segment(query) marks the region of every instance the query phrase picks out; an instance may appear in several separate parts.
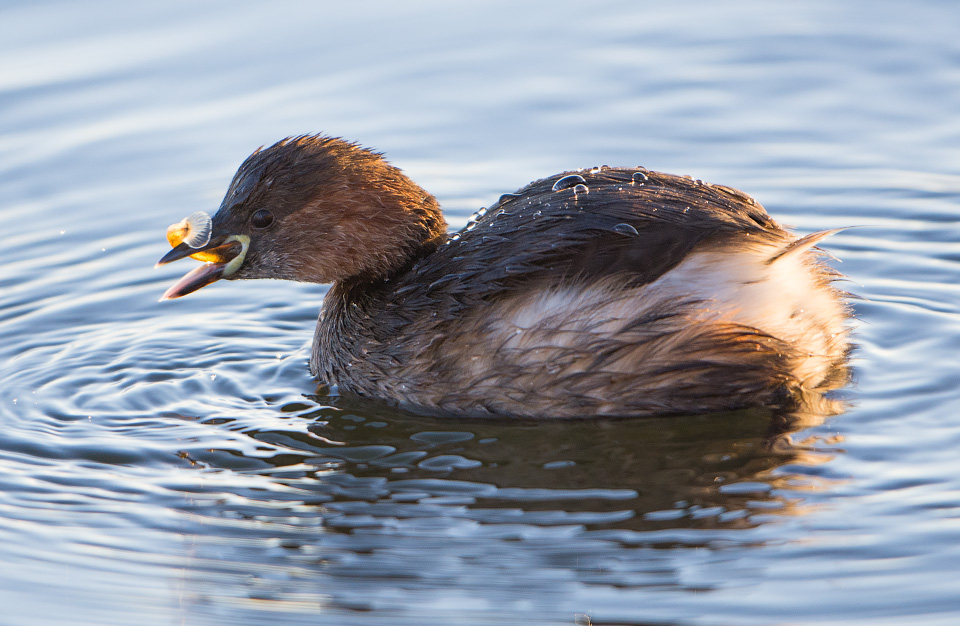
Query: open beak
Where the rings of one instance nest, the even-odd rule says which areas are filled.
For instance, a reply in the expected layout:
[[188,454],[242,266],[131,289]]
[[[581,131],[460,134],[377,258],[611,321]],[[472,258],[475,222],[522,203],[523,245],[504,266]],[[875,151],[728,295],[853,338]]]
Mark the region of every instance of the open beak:
[[186,257],[191,257],[206,263],[186,274],[163,294],[160,301],[177,298],[191,293],[222,278],[229,277],[241,267],[247,252],[250,240],[247,235],[234,235],[215,237],[202,247],[194,248],[183,242],[182,238],[172,237],[168,230],[168,239],[174,247],[156,263],[156,268]]

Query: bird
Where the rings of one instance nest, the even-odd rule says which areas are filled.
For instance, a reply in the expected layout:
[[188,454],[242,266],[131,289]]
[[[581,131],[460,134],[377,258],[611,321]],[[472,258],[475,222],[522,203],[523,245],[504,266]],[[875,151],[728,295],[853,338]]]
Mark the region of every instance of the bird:
[[336,136],[312,134],[287,138],[252,153],[240,166],[214,216],[199,211],[166,230],[171,249],[156,266],[189,257],[205,262],[168,289],[161,300],[179,298],[216,281],[266,278],[330,284],[319,313],[309,366],[311,374],[336,391],[427,415],[552,419],[716,413],[750,407],[787,407],[846,385],[851,345],[849,295],[835,285],[843,276],[829,265],[817,245],[835,229],[797,237],[773,219],[757,201],[735,188],[636,167],[597,167],[567,171],[532,182],[474,214],[462,230],[450,232],[438,201],[377,152]]

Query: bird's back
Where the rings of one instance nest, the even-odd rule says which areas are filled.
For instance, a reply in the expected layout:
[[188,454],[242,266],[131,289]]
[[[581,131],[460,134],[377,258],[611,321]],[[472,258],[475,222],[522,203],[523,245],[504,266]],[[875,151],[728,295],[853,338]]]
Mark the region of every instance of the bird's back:
[[843,295],[830,284],[836,277],[811,248],[818,236],[796,240],[749,197],[734,189],[641,169],[599,168],[556,175],[533,183],[477,214],[465,228],[397,275],[375,284],[337,284],[328,295],[318,326],[312,362],[314,371],[346,391],[388,399],[421,410],[473,415],[495,414],[551,418],[711,411],[782,402],[802,393],[833,388],[843,379],[847,345]]

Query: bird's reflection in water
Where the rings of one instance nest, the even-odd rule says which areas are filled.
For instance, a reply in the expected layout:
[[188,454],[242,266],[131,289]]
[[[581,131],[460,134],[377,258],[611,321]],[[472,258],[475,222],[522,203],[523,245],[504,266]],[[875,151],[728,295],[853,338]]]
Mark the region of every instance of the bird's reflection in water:
[[320,395],[279,403],[275,417],[248,422],[246,417],[208,419],[219,426],[254,438],[267,457],[212,450],[203,462],[259,475],[256,489],[223,486],[228,490],[207,505],[194,501],[189,513],[197,520],[180,576],[191,593],[182,600],[184,612],[215,607],[223,616],[248,610],[241,598],[256,598],[260,609],[285,615],[334,611],[346,619],[357,612],[398,615],[439,602],[451,623],[463,614],[456,599],[466,594],[487,607],[503,607],[505,621],[515,605],[562,621],[582,610],[581,585],[621,590],[651,588],[708,592],[715,583],[696,574],[706,566],[730,570],[739,554],[790,538],[767,521],[801,514],[808,508],[806,492],[826,486],[809,467],[838,453],[834,441],[792,442],[800,429],[820,422],[838,406],[827,402],[789,413],[755,410],[700,416],[636,419],[535,422],[425,418],[338,396]]
[[[292,470],[281,475],[299,479],[314,476],[318,483],[319,500],[328,512],[364,513],[365,525],[396,516],[401,502],[404,516],[417,504],[429,505],[430,515],[450,514],[486,523],[579,524],[590,529],[734,528],[755,525],[760,516],[800,512],[796,496],[783,496],[783,490],[796,493],[816,487],[815,477],[777,469],[789,464],[808,465],[823,463],[837,452],[836,441],[793,441],[798,430],[821,423],[828,416],[842,410],[841,402],[822,398],[792,411],[754,409],[718,414],[661,418],[543,421],[467,420],[415,416],[365,401],[318,394],[280,407],[282,412],[301,426],[287,431],[248,431],[249,436],[283,446],[296,453],[274,457],[272,464]],[[351,529],[330,516],[328,528]],[[356,479],[351,489],[343,479]]]

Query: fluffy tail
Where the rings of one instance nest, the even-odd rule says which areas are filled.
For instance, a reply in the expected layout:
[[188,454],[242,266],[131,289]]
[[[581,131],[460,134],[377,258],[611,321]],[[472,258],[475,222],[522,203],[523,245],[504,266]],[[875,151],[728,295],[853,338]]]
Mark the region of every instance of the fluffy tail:
[[779,250],[772,256],[765,261],[765,265],[770,265],[783,258],[798,255],[812,247],[826,237],[846,229],[847,227],[815,232],[805,236],[792,242],[782,249]]

